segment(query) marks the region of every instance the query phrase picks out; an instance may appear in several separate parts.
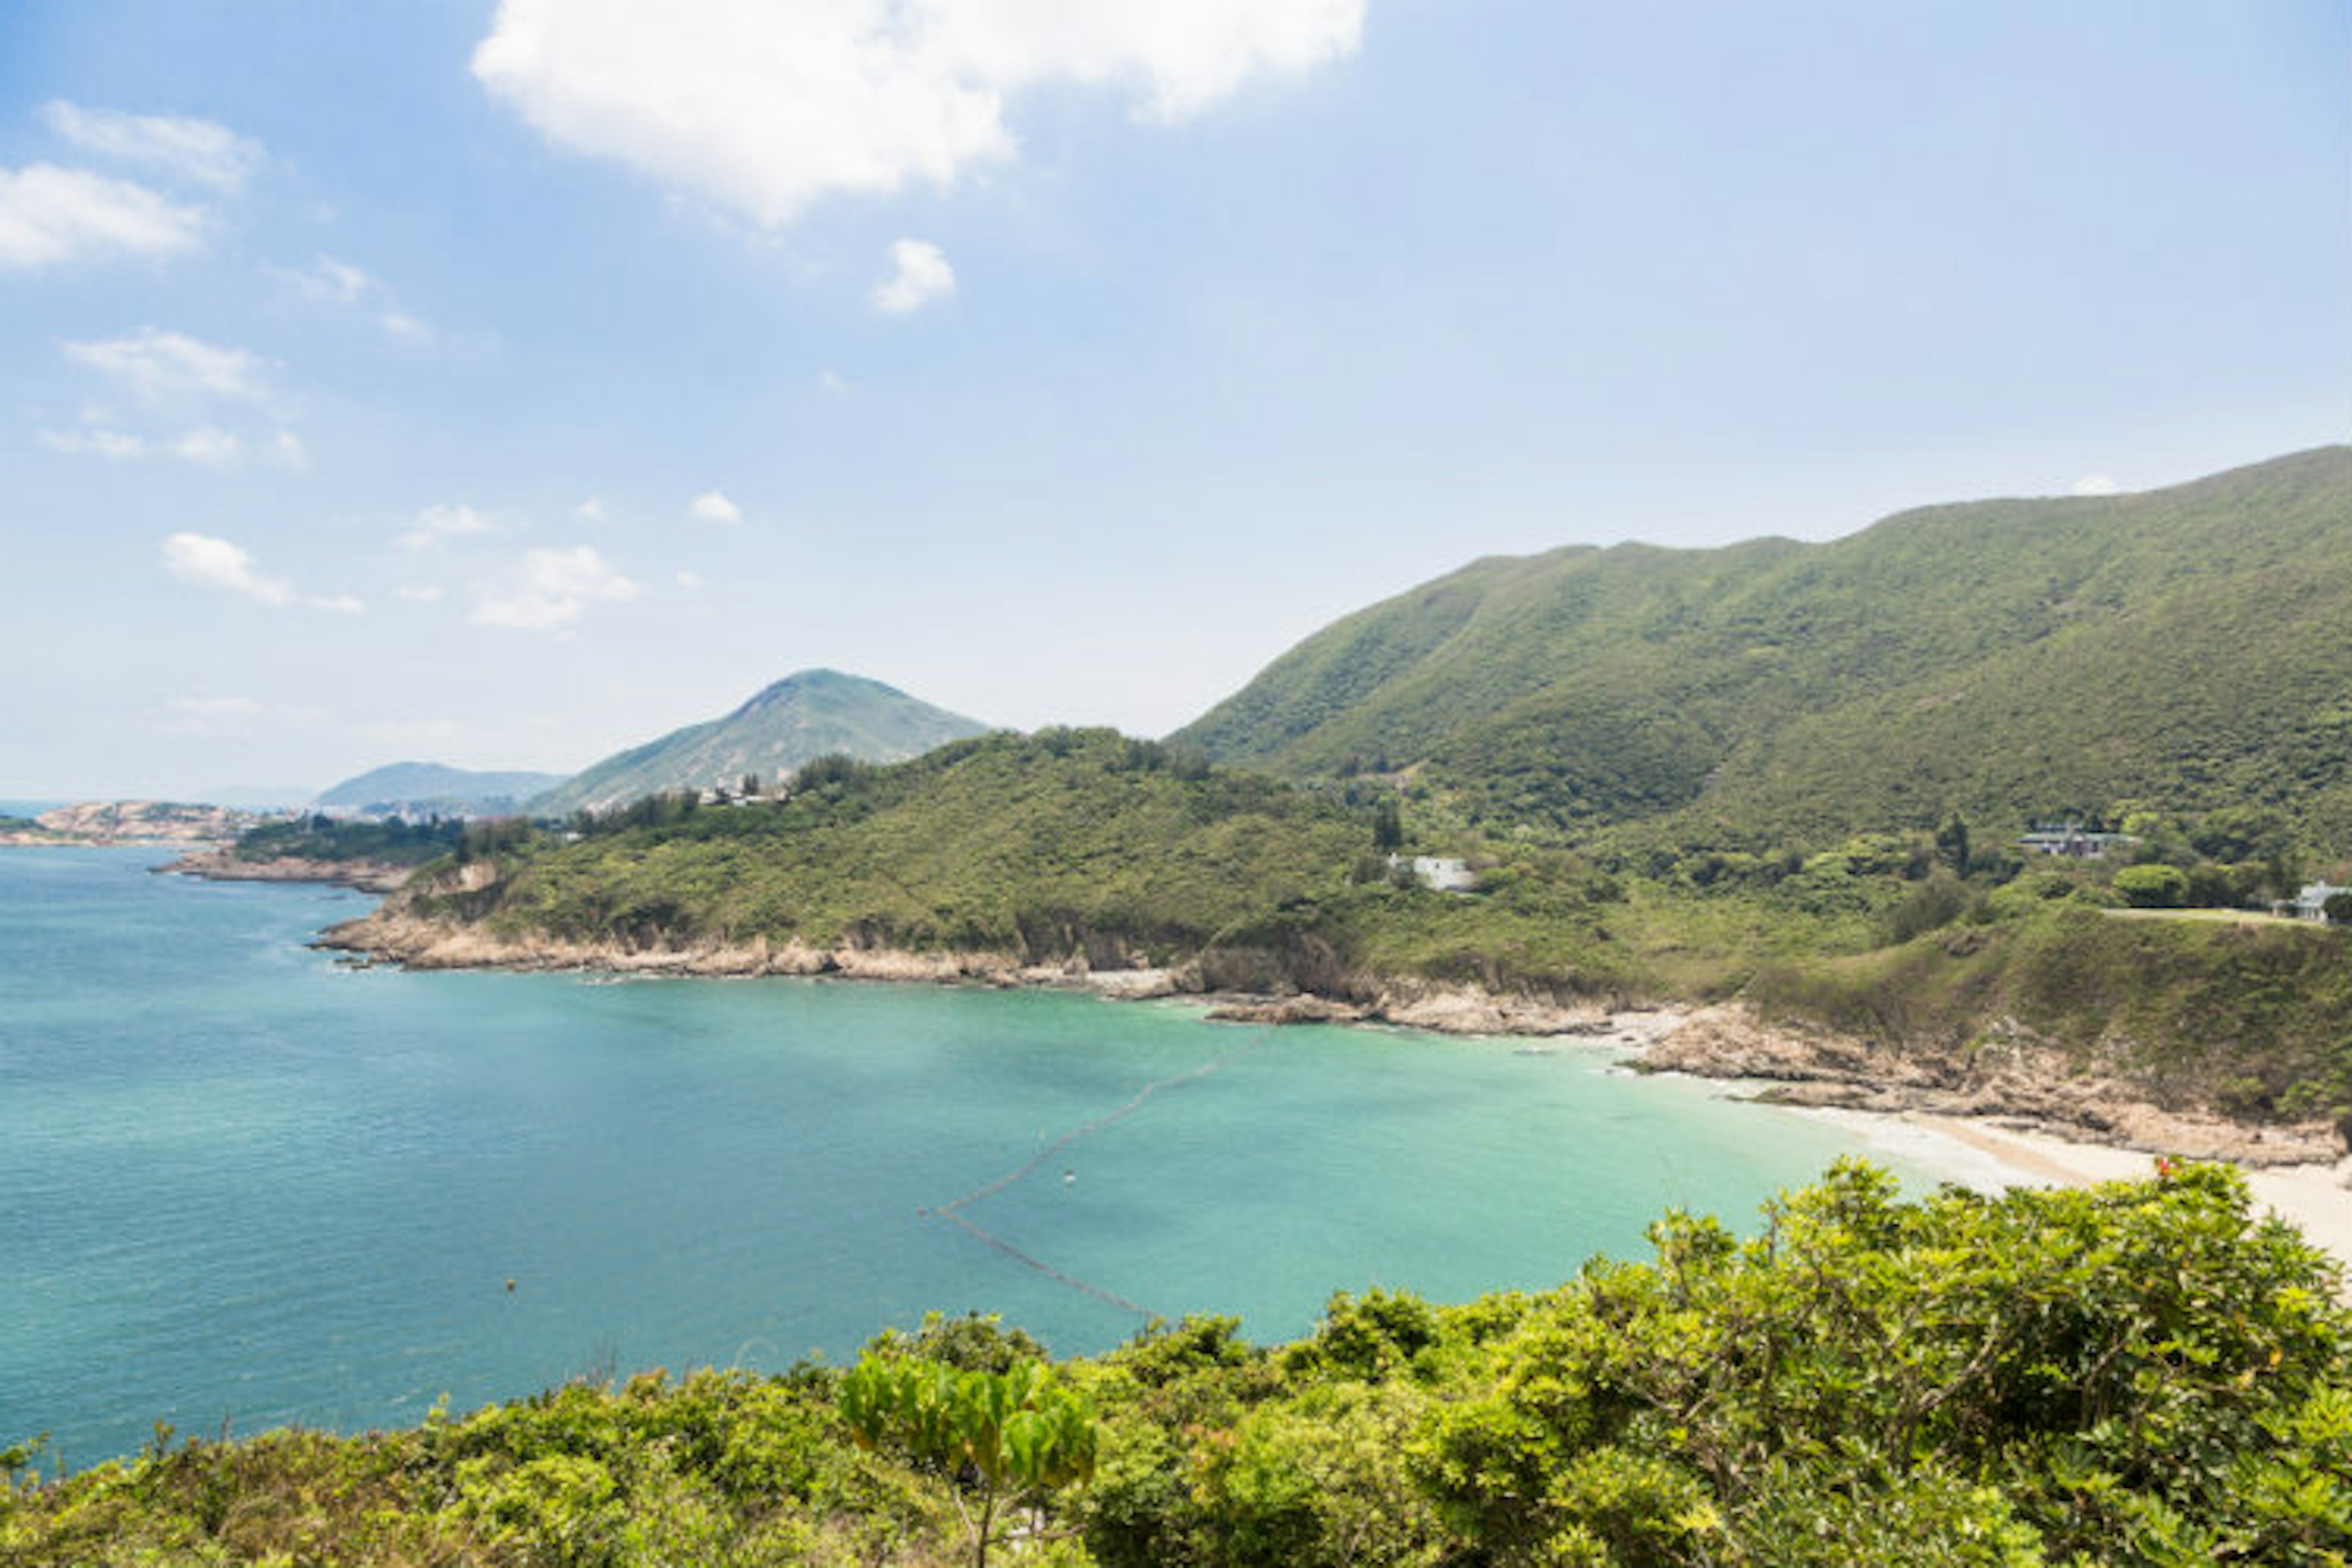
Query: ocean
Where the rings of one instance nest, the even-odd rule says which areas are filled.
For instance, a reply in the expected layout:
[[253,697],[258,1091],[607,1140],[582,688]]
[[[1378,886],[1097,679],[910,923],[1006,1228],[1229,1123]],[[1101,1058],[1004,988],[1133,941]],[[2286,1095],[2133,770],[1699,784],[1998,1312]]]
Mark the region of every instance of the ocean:
[[364,896],[307,886],[208,883],[150,874],[155,850],[0,850],[0,1447],[45,1431],[73,1467],[135,1449],[162,1420],[187,1434],[414,1424],[438,1401],[459,1412],[566,1380],[713,1364],[776,1371],[807,1356],[846,1362],[872,1334],[939,1312],[996,1311],[1066,1354],[1109,1349],[1154,1317],[1228,1313],[1262,1342],[1307,1332],[1333,1291],[1407,1288],[1443,1301],[1559,1283],[1595,1253],[1641,1256],[1646,1224],[1676,1205],[1752,1230],[1759,1204],[1856,1147],[1853,1129],[1727,1099],[1712,1085],[1626,1075],[1604,1049],[1362,1029],[1208,1025],[1194,1005],[1111,1003],[1079,994],[794,980],[647,980],[353,968],[304,945],[319,927],[365,910]]

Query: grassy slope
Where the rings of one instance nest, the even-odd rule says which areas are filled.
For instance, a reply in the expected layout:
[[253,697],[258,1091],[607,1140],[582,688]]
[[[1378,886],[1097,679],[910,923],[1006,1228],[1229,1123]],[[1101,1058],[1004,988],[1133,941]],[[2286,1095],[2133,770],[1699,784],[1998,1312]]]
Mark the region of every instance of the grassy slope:
[[2315,843],[2352,839],[2352,447],[2312,451],[2145,496],[1977,503],[1905,513],[1851,538],[1814,546],[1771,540],[1702,552],[1626,546],[1483,562],[1336,624],[1285,655],[1242,691],[1173,738],[1222,758],[1309,777],[1362,765],[1427,764],[1426,775],[1489,823],[1536,820],[1574,829],[1647,817],[1670,833],[1728,828],[1770,841],[1929,820],[1953,806],[1990,826],[2134,799],[2185,813],[2252,801],[2283,805]]

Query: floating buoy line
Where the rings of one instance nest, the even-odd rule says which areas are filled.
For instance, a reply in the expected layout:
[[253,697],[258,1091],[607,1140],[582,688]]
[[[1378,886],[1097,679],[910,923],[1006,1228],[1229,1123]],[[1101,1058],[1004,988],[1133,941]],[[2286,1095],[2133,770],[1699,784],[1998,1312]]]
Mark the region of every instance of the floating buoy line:
[[[1063,1150],[1080,1140],[1130,1117],[1160,1092],[1199,1080],[1229,1066],[1264,1043],[1265,1033],[1262,1031],[1202,1066],[1148,1084],[1119,1106],[1064,1132],[1010,1172],[940,1206],[916,1211],[920,1217],[939,1217],[958,1226],[982,1242],[1050,1279],[1148,1321],[1160,1315],[1103,1287],[1068,1274],[1034,1257],[974,1222],[962,1210],[1018,1184]],[[1075,1185],[1075,1168],[1064,1169],[1064,1185]]]

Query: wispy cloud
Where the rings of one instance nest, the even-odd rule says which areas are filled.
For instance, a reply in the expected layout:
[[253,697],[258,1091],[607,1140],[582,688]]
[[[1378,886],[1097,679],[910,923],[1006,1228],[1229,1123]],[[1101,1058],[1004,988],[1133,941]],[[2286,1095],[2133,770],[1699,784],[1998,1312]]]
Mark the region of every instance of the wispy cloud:
[[957,287],[954,272],[941,249],[932,243],[903,238],[895,242],[891,249],[893,270],[876,289],[871,298],[877,310],[891,314],[908,314],[934,302],[952,297]]
[[519,630],[549,631],[564,629],[576,622],[593,602],[625,602],[635,597],[638,586],[610,565],[593,547],[582,545],[567,551],[549,549],[527,551],[509,582],[481,595],[471,617],[476,624]]
[[135,183],[43,163],[15,170],[0,167],[0,268],[36,268],[105,256],[165,256],[194,247],[201,237],[204,220],[198,209],[178,205]]
[[316,303],[353,308],[371,301],[378,304],[377,323],[387,335],[414,343],[429,342],[433,337],[431,327],[412,314],[384,303],[390,292],[382,280],[358,266],[323,254],[306,268],[272,268],[268,270]]
[[2084,497],[2115,495],[2120,492],[2120,487],[2116,479],[2103,473],[2089,473],[2077,479],[2072,487],[2072,494]]
[[261,378],[265,362],[247,350],[207,343],[184,334],[149,327],[124,337],[65,343],[66,358],[108,376],[142,401],[152,404],[188,400],[223,399],[252,403],[265,402],[268,395]]
[[425,549],[451,539],[478,535],[491,531],[494,525],[491,520],[467,504],[432,504],[417,511],[409,529],[397,537],[397,545],[411,550]]
[[723,493],[714,489],[697,496],[689,504],[688,514],[698,521],[729,525],[740,523],[743,515],[740,508]]
[[158,170],[227,193],[240,188],[266,160],[262,145],[214,121],[182,116],[143,115],[84,108],[59,100],[45,105],[41,116],[53,132],[77,147],[101,157]]
[[303,597],[286,579],[263,574],[251,553],[229,540],[192,532],[170,534],[161,548],[166,568],[174,577],[195,585],[224,591],[275,608],[299,604],[334,614],[352,615],[365,613],[365,603],[350,595]]

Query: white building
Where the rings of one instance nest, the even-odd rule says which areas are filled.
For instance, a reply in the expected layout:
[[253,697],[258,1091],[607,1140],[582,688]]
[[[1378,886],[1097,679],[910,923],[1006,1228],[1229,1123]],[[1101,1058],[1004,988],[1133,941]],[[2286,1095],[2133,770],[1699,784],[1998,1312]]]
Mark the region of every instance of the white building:
[[2328,899],[2338,894],[2352,892],[2352,887],[2332,886],[2324,879],[2304,886],[2289,908],[2296,919],[2324,921],[2327,919],[2325,907]]
[[[1466,892],[1475,889],[1477,879],[1464,859],[1424,857],[1413,857],[1409,863],[1411,871],[1427,887],[1442,891]],[[1408,863],[1403,856],[1391,855],[1387,862],[1391,872],[1407,868]]]

